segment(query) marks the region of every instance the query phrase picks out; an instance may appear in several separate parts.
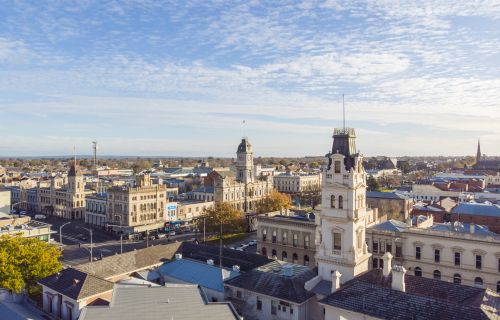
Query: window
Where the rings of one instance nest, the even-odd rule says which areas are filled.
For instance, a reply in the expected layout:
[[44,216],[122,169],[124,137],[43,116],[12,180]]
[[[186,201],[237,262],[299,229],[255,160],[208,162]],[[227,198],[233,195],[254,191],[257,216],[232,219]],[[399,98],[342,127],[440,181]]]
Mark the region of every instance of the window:
[[342,250],[341,235],[341,233],[336,232],[334,233],[333,234],[333,249],[336,250]]
[[435,249],[434,255],[434,259],[436,263],[439,263],[440,261],[440,251],[439,249]]
[[336,162],[335,160],[334,167],[334,172],[336,173],[340,173],[341,171],[341,162],[337,160]]
[[384,265],[384,260],[383,259],[379,259],[379,268],[382,269],[383,269]]
[[261,250],[263,256],[267,256],[267,250],[264,246]]
[[262,240],[265,241],[266,241],[267,235],[267,229],[264,229],[262,233]]
[[272,258],[275,259],[277,258],[277,253],[275,249],[273,249],[272,252]]
[[293,263],[296,264],[298,260],[298,256],[295,252],[292,257]]
[[378,241],[373,241],[372,246],[372,252],[374,253],[378,253]]
[[304,264],[305,266],[309,266],[309,257],[310,256],[306,255],[304,257]]
[[298,234],[293,234],[293,246],[296,247],[298,246]]
[[378,260],[377,258],[373,258],[372,265],[372,269],[377,269],[378,267]]
[[386,246],[386,251],[392,254],[392,245],[391,243],[387,243]]
[[461,253],[459,252],[455,252],[454,255],[454,262],[455,266],[460,266],[461,262]]
[[420,267],[416,267],[414,272],[415,274],[415,276],[417,276],[421,277],[422,275],[422,269]]
[[336,201],[335,196],[336,195],[331,195],[330,199],[331,203],[331,208],[335,208],[336,207],[335,204],[335,199]]
[[272,243],[276,243],[277,234],[276,231],[273,231],[272,234]]
[[474,281],[474,286],[478,288],[482,288],[483,286],[483,282],[482,278],[478,277],[476,277]]
[[480,255],[475,255],[475,261],[476,269],[481,269],[482,267],[482,256]]
[[461,284],[461,275],[459,274],[454,274],[453,279],[453,283],[457,284]]
[[496,289],[497,293],[500,293],[500,281],[498,281],[496,285]]
[[422,259],[421,258],[421,247],[416,247],[415,250],[415,258],[418,260]]
[[239,290],[238,289],[236,295],[238,299],[241,299],[242,297],[242,292]]
[[282,261],[285,261],[286,263],[287,259],[287,253],[288,252],[284,251],[282,253]]
[[287,244],[287,232],[283,232],[282,235],[282,242],[283,244]]
[[276,315],[277,313],[277,302],[275,300],[271,300],[271,313],[272,315]]
[[498,272],[500,272],[500,257],[498,260]]
[[343,208],[343,196],[339,196],[339,200],[337,201],[339,201],[338,208],[341,209]]
[[441,272],[437,270],[436,269],[433,273],[433,278],[439,280],[441,279]]
[[304,238],[304,248],[307,249],[309,248],[309,235],[306,235]]
[[256,297],[256,306],[257,310],[262,310],[262,300],[258,297]]
[[385,253],[385,241],[380,241],[380,246],[379,250],[380,248],[380,253],[383,254],[381,253]]

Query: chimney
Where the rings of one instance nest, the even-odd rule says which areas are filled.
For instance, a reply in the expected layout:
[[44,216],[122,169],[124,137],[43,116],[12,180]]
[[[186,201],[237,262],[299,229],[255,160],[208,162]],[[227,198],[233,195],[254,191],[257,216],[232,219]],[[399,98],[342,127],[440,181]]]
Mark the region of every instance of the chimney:
[[80,280],[75,278],[74,280],[73,278],[73,286],[76,286],[80,281]]
[[175,256],[175,260],[181,260],[182,258],[182,254],[180,253],[176,253]]
[[392,269],[392,284],[391,286],[393,290],[397,290],[403,292],[405,292],[405,277],[406,269],[402,266],[394,266]]
[[331,293],[333,293],[337,291],[340,287],[340,280],[341,274],[337,270],[333,270],[331,276],[332,282]]
[[389,252],[387,252],[383,255],[382,260],[383,258],[383,274],[386,278],[391,273],[392,265],[392,259],[393,257],[391,253]]
[[475,233],[475,225],[472,221],[470,224],[470,233],[473,234]]

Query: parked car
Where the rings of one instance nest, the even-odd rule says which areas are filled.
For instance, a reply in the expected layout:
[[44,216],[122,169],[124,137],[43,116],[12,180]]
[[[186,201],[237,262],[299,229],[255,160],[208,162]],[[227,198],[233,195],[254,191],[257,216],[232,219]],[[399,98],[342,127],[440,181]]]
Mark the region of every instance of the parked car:
[[156,236],[157,239],[161,239],[166,237],[166,234],[164,233],[158,233]]
[[26,211],[22,211],[18,214],[22,215],[26,215],[28,213]]
[[169,234],[169,236],[175,236],[176,234],[176,232],[174,231],[170,231]]
[[245,251],[240,247],[239,247],[235,249],[238,251]]
[[253,246],[257,244],[257,241],[256,240],[252,240],[249,242],[248,243],[249,246]]
[[36,219],[46,219],[46,215],[41,214],[37,214],[33,217]]

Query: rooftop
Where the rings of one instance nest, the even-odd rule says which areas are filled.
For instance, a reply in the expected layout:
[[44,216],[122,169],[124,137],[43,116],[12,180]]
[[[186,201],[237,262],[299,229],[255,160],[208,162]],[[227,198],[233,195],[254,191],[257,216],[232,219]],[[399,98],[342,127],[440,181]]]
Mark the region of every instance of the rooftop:
[[203,294],[198,286],[188,285],[174,285],[176,286],[156,287],[119,287],[115,288],[112,301],[109,306],[93,306],[83,309],[79,320],[107,319],[110,320],[128,320],[145,319],[145,313],[148,320],[180,319],[187,320],[201,319],[208,320],[230,320],[239,318],[230,304],[226,303],[208,303]]
[[367,191],[366,194],[366,198],[375,198],[390,199],[394,199],[401,200],[410,199],[406,196],[395,192],[383,192],[371,191]]
[[496,217],[500,217],[500,206],[495,204],[487,203],[483,203],[467,202],[469,203],[462,202],[452,209],[451,213],[456,213],[474,215],[479,215]]
[[234,278],[239,272],[223,268],[222,270],[217,266],[197,261],[186,259],[179,259],[162,265],[159,269],[161,275],[166,276],[192,284],[197,284],[205,288],[211,289],[220,292],[224,293],[223,280]]
[[109,291],[113,290],[113,283],[94,276],[73,268],[68,268],[62,270],[62,271],[40,280],[39,283],[64,295],[70,298],[78,301],[79,300]]
[[[244,289],[276,298],[294,303],[301,304],[314,296],[314,293],[307,291],[304,287],[305,283],[316,276],[316,272],[312,269],[308,267],[300,265],[288,263],[276,260],[248,272],[244,273],[237,277],[226,281],[227,285]],[[290,275],[286,274],[290,271]]]
[[468,286],[451,283],[434,279],[405,275],[405,281],[406,293],[391,289],[392,275],[384,277],[381,269],[375,269],[345,283],[339,290],[320,301],[320,303],[360,313],[382,319],[412,320],[417,319],[458,319],[469,320],[492,319],[499,316],[500,298],[491,291]]
[[76,269],[104,279],[108,279],[120,275],[128,274],[161,264],[172,259],[182,245],[183,244],[179,242],[163,245],[159,245],[143,249],[132,251],[103,258],[102,260],[82,264],[75,266]]

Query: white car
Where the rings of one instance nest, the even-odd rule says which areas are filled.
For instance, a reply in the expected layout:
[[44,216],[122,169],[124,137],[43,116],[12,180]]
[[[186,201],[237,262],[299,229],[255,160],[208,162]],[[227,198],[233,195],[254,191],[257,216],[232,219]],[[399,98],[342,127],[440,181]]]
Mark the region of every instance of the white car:
[[248,244],[249,246],[253,246],[257,244],[257,241],[255,240],[251,240]]
[[46,219],[46,216],[42,214],[37,214],[33,217],[36,219]]
[[169,234],[169,236],[175,236],[176,234],[176,232],[174,231],[170,231]]

